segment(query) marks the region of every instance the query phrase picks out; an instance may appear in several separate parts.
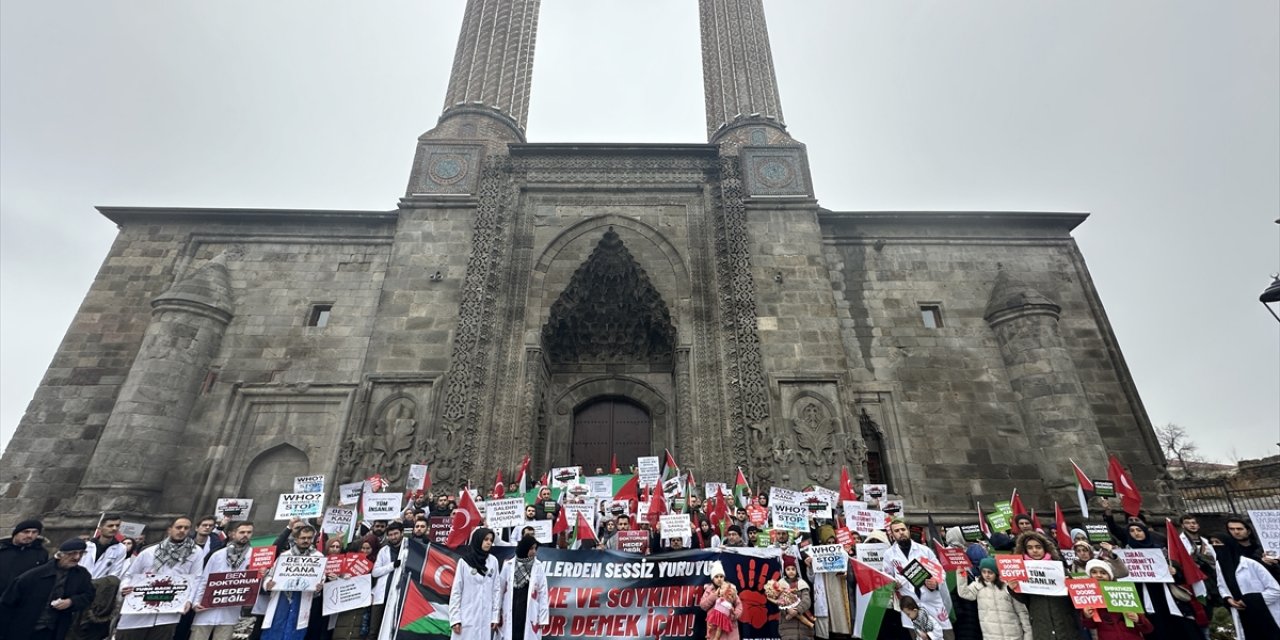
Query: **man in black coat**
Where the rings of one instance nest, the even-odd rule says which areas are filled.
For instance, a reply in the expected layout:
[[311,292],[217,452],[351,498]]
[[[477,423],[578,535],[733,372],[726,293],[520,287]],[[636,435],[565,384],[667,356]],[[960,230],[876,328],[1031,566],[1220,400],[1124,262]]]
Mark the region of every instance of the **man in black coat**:
[[78,564],[86,548],[84,540],[71,539],[61,545],[52,562],[47,562],[20,575],[0,597],[0,640],[63,640],[69,630],[74,614],[89,607],[94,598],[95,593],[89,572]]
[[0,595],[20,575],[48,561],[48,553],[42,544],[46,541],[41,537],[42,523],[37,520],[25,520],[15,525],[11,537],[0,539]]

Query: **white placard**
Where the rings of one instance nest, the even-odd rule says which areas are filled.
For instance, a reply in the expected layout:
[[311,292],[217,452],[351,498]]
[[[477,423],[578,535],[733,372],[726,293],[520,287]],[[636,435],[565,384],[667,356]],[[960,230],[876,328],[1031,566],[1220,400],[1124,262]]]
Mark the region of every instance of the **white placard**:
[[845,513],[846,527],[864,536],[876,530],[884,529],[886,517],[883,511],[867,509],[846,509]]
[[219,498],[216,503],[215,514],[219,521],[229,517],[232,520],[245,520],[249,518],[252,511],[253,500],[246,498]]
[[586,483],[589,489],[589,495],[598,499],[609,498],[613,498],[613,478],[610,476],[590,476],[586,478]]
[[803,492],[805,506],[813,516],[822,519],[830,519],[833,517],[832,512],[832,505],[836,504],[836,500],[833,500],[831,496],[814,490]]
[[321,474],[302,476],[294,478],[294,493],[324,493],[325,476]]
[[534,538],[541,544],[552,544],[554,536],[553,533],[553,522],[550,520],[540,520],[538,521],[526,521],[522,523],[521,527],[527,526],[534,528]]
[[692,537],[691,521],[688,515],[681,514],[660,515],[661,539],[672,539],[677,538],[684,539]]
[[582,468],[579,466],[572,467],[552,468],[550,478],[553,487],[563,489],[571,485],[580,484],[582,476]]
[[419,492],[424,490],[428,471],[428,466],[424,464],[411,464],[406,477],[406,492],[411,493]]
[[327,559],[322,555],[300,555],[284,554],[276,559],[270,580],[274,582],[272,586],[272,591],[315,591],[317,586],[323,579]]
[[366,574],[355,577],[333,580],[326,583],[323,592],[323,615],[328,616],[338,613],[372,605],[372,589],[371,574]]
[[637,466],[640,485],[646,487],[654,487],[658,484],[661,474],[659,457],[655,456],[644,456],[637,458]]
[[896,518],[906,518],[904,503],[904,500],[882,500],[880,504],[880,509],[885,512],[888,516]]
[[876,501],[884,499],[888,493],[886,484],[863,484],[863,498],[868,501],[876,500]]
[[1114,549],[1113,553],[1120,559],[1129,572],[1128,576],[1118,581],[1152,583],[1171,583],[1173,580],[1163,549]]
[[884,571],[883,558],[889,546],[887,543],[874,543],[864,542],[856,545],[855,549],[857,559],[862,562],[880,571]]
[[355,522],[355,509],[338,506],[326,508],[321,525],[321,529],[322,533],[344,537],[353,529]]
[[622,515],[630,515],[632,509],[630,500],[615,500],[610,499],[606,500],[601,500],[600,503],[603,508],[604,517],[607,519],[612,519]]
[[122,521],[119,526],[119,532],[124,538],[135,539],[142,536],[145,529],[145,524],[140,523],[126,522]]
[[775,503],[771,501],[771,505],[773,528],[794,531],[809,532],[809,513],[805,505],[795,504]]
[[868,509],[868,503],[864,501],[858,501],[846,500],[841,503],[844,511],[847,512],[853,509]]
[[769,494],[769,502],[770,506],[782,504],[793,505],[798,505],[802,503],[804,499],[804,494],[798,491],[779,487],[771,487]]
[[362,493],[365,482],[360,481],[351,483],[339,485],[339,504],[344,506],[358,504]]
[[725,483],[717,482],[708,482],[704,484],[704,501],[709,502],[716,497],[718,491],[722,491],[727,504],[733,502],[733,496],[731,488]]
[[378,520],[393,520],[401,515],[401,501],[402,495],[398,493],[365,493],[363,515],[365,520],[373,521]]
[[817,545],[809,547],[807,551],[813,558],[813,570],[817,573],[831,573],[848,571],[848,554],[842,545],[836,544],[834,545]]
[[594,501],[586,503],[566,503],[562,505],[568,523],[571,529],[576,529],[579,522],[578,516],[581,514],[592,528],[596,527],[597,504]]
[[1249,510],[1248,514],[1256,534],[1264,550],[1269,552],[1273,557],[1280,554],[1280,510]]
[[159,574],[146,573],[140,579],[136,577],[129,579],[125,586],[132,587],[132,591],[122,599],[121,615],[181,613],[192,596],[192,589],[198,576]]
[[1028,578],[1017,583],[1020,592],[1026,594],[1053,596],[1067,596],[1065,568],[1062,562],[1051,560],[1023,560]]
[[322,513],[324,498],[323,493],[316,493],[296,493],[280,494],[275,516],[275,520],[290,520],[295,517],[302,518],[319,517]]
[[487,526],[495,529],[518,526],[524,522],[524,510],[525,504],[523,498],[509,498],[485,501],[484,510]]

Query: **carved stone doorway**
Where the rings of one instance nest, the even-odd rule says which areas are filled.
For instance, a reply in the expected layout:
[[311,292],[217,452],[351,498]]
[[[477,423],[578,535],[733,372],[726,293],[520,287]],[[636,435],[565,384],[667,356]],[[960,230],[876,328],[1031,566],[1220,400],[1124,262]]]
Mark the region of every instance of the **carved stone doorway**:
[[629,466],[637,457],[650,455],[652,422],[649,412],[637,404],[623,398],[602,398],[584,405],[574,414],[571,459],[571,465],[582,466],[586,473],[591,474],[598,468],[604,468],[608,473],[611,460],[615,454],[620,467]]

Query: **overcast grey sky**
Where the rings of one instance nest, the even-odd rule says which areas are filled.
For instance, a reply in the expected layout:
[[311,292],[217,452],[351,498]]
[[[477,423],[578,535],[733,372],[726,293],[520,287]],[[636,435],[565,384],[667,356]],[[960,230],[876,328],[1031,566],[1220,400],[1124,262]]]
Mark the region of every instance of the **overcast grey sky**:
[[[896,2],[765,0],[784,112],[791,132],[808,146],[819,203],[833,210],[1034,210],[1091,212],[1076,234],[1151,418],[1185,425],[1208,453],[1221,459],[1275,454],[1280,437],[1280,326],[1256,301],[1280,259],[1280,4],[1272,0],[1213,2]],[[464,1],[358,2],[0,0],[0,447],[7,443],[114,237],[115,227],[95,212],[93,205],[214,206],[392,209],[405,188],[416,136],[433,126],[440,111]],[[535,142],[705,142],[695,0],[543,0],[527,138]]]

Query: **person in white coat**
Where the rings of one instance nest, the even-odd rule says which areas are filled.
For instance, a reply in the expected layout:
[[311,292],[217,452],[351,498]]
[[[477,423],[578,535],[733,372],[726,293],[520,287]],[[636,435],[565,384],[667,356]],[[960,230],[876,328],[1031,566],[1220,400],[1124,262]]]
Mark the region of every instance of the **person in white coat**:
[[[899,597],[910,596],[920,604],[921,612],[929,612],[936,617],[940,630],[951,631],[949,596],[946,586],[931,577],[918,589],[909,582],[901,571],[915,559],[927,559],[937,563],[937,557],[929,547],[911,540],[908,526],[902,519],[896,518],[890,524],[889,533],[894,542],[886,550],[883,557],[884,572],[894,578],[898,585],[897,589]],[[912,620],[904,613],[901,617],[902,627],[909,629],[914,627]]]
[[101,519],[96,533],[97,537],[88,541],[86,551],[82,556],[79,564],[89,571],[92,579],[96,580],[108,576],[123,577],[128,566],[128,549],[116,540],[122,521],[120,516],[105,513]]
[[458,564],[451,590],[448,610],[453,640],[491,640],[492,634],[499,626],[501,609],[498,586],[499,574],[499,562],[490,553],[494,540],[494,532],[488,528],[480,527],[473,531],[468,546],[459,549],[462,561]]
[[543,628],[549,623],[548,589],[544,566],[535,558],[539,543],[531,536],[527,536],[517,542],[515,559],[505,564],[501,571],[499,585],[501,604],[500,634],[501,640],[540,640]]
[[1033,640],[1033,635],[1029,615],[1025,605],[1013,598],[1006,585],[1000,580],[994,558],[988,557],[980,561],[980,582],[968,582],[968,572],[964,571],[956,572],[959,581],[957,592],[960,597],[977,603],[979,623],[984,640]]
[[[187,537],[192,525],[191,519],[181,515],[174,519],[168,528],[166,539],[160,543],[144,549],[130,566],[121,583],[121,596],[127,596],[146,579],[146,574],[156,574],[170,576],[181,576],[193,583],[198,580],[203,559],[195,542]],[[180,613],[156,613],[134,612],[127,603],[123,606],[116,636],[117,640],[145,640],[172,636],[181,617]]]
[[300,640],[305,636],[310,620],[312,598],[323,586],[323,579],[320,580],[316,591],[286,590],[285,587],[297,585],[277,584],[274,573],[281,564],[281,559],[290,556],[313,556],[323,558],[322,553],[313,547],[317,529],[309,525],[303,525],[295,532],[291,548],[281,553],[264,583],[264,588],[270,595],[263,622],[261,640]]
[[1249,557],[1249,552],[1235,539],[1228,537],[1225,545],[1217,553],[1218,586],[1221,597],[1231,612],[1238,640],[1252,640],[1280,638],[1280,585],[1262,564]]
[[252,522],[238,522],[230,525],[227,531],[229,535],[225,546],[211,555],[193,592],[192,602],[196,613],[193,619],[190,640],[230,640],[241,615],[241,605],[205,608],[200,606],[210,575],[216,573],[245,571],[251,555],[250,544],[254,529]]

